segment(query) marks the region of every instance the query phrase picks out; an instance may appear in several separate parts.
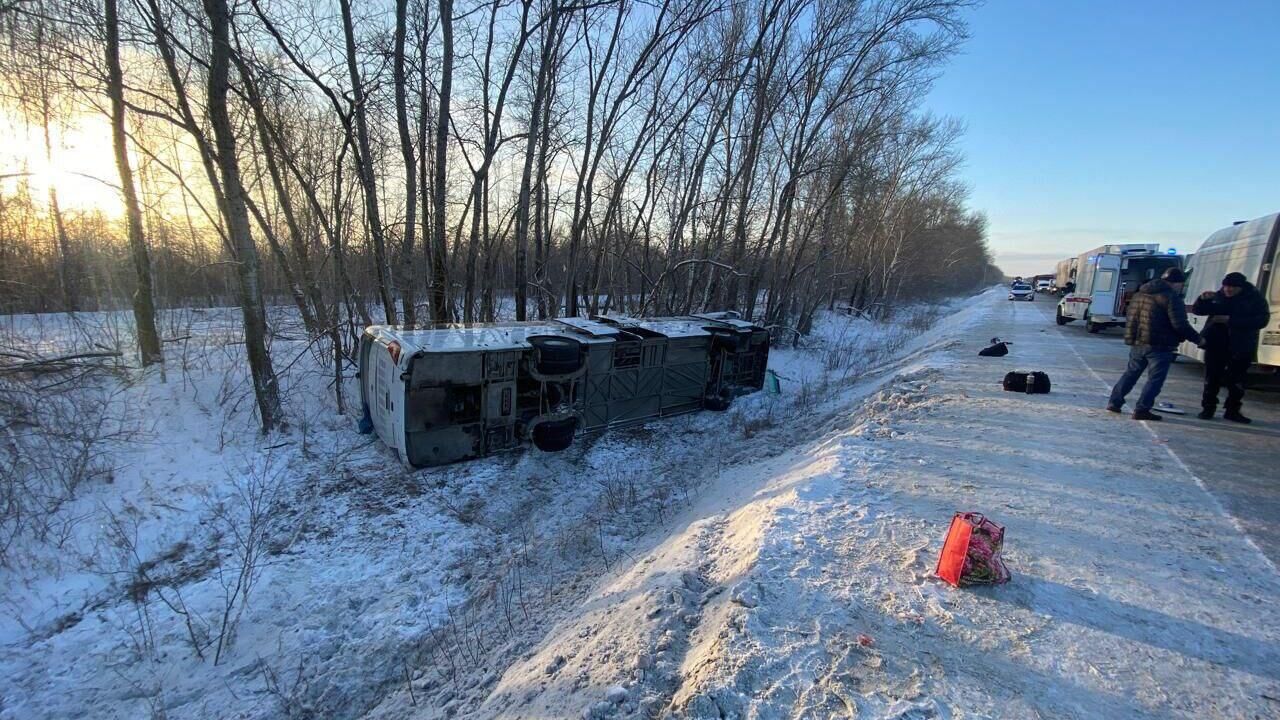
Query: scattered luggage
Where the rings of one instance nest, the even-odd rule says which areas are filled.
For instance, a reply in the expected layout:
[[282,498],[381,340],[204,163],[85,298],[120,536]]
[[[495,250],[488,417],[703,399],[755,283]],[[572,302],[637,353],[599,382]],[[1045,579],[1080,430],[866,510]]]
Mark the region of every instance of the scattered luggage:
[[1002,558],[1004,527],[986,518],[983,514],[974,512],[957,512],[953,517],[935,571],[935,575],[954,586],[989,584],[1000,584],[1010,581],[1011,575]]
[[1001,357],[1005,356],[1009,353],[1007,341],[1002,341],[997,337],[991,339],[989,346],[979,351],[977,355],[985,357]]
[[1046,394],[1050,392],[1051,384],[1049,376],[1045,372],[1037,371],[1014,370],[1006,374],[1002,383],[1004,391],[1021,392],[1028,394]]

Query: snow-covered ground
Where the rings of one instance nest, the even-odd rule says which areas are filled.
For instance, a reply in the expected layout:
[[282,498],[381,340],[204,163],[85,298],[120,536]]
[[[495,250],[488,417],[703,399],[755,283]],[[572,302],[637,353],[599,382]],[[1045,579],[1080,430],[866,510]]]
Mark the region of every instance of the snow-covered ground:
[[[547,611],[585,592],[594,578],[623,564],[638,539],[686,509],[726,466],[779,450],[757,434],[798,420],[832,387],[849,385],[887,359],[937,312],[913,307],[887,324],[831,315],[801,347],[776,349],[771,365],[783,376],[783,395],[741,398],[728,413],[685,416],[595,438],[553,456],[531,450],[423,472],[405,472],[386,449],[353,431],[354,418],[337,415],[326,358],[308,345],[288,312],[273,315],[273,357],[281,375],[291,428],[267,439],[256,432],[235,311],[179,311],[164,317],[163,337],[188,338],[168,345],[166,370],[103,380],[103,394],[128,431],[96,450],[110,455],[112,471],[85,483],[59,512],[62,533],[9,548],[10,566],[0,570],[0,717],[275,717],[284,713],[355,718],[378,706],[392,689],[418,685],[425,704],[471,709],[497,678],[492,662],[509,647],[533,643]],[[45,356],[94,349],[94,343],[129,348],[127,321],[117,313],[3,318],[5,337]],[[355,383],[347,378],[346,401],[358,403]]]
[[[727,415],[704,412],[605,435],[553,456],[529,451],[419,473],[403,473],[388,452],[351,431],[352,418],[336,416],[321,361],[304,354],[301,341],[276,341],[277,365],[302,358],[286,376],[294,424],[286,435],[261,439],[237,398],[234,356],[131,386],[127,396],[155,420],[123,453],[113,484],[87,489],[77,502],[76,536],[61,548],[33,548],[24,569],[2,571],[6,609],[0,652],[0,717],[422,717],[958,718],[963,717],[1274,717],[1280,695],[1280,578],[1155,436],[1100,410],[1101,385],[1034,308],[1007,303],[998,289],[945,307],[902,314],[887,324],[827,315],[800,348],[774,348],[770,364],[783,378],[783,394],[741,397]],[[954,590],[930,577],[947,523],[958,509],[983,511],[1008,526],[1006,551],[1015,580],[997,588]],[[265,504],[273,511],[261,534],[263,555],[234,637],[216,665],[212,656],[249,508]],[[1053,395],[1002,394],[998,379],[1015,365],[1052,368]],[[979,360],[975,350],[992,334],[1015,340],[1013,356]],[[206,643],[198,658],[186,617]],[[138,556],[120,551],[135,536]]]

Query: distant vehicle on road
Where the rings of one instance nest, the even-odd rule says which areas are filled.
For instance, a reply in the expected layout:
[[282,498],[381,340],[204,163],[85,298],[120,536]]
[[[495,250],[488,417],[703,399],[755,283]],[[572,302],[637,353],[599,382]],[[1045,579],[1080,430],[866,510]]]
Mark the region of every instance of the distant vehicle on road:
[[1077,320],[1083,320],[1087,331],[1094,334],[1107,327],[1124,326],[1128,301],[1142,284],[1161,275],[1169,267],[1182,267],[1183,257],[1172,252],[1160,253],[1158,244],[1112,244],[1098,247],[1081,255],[1076,259],[1075,288],[1063,296],[1057,308],[1056,319],[1058,326]]
[[1035,297],[1035,291],[1029,283],[1016,281],[1011,284],[1008,299],[1011,301],[1017,300],[1034,301]]
[[1051,291],[1052,287],[1052,276],[1046,275],[1041,275],[1036,277],[1035,284],[1035,291],[1038,293],[1046,293]]
[[1060,294],[1064,294],[1074,288],[1077,266],[1076,268],[1078,258],[1072,257],[1060,261],[1056,264],[1055,271],[1053,278],[1053,289]]
[[[1189,260],[1187,267],[1189,276],[1185,291],[1188,304],[1205,291],[1217,291],[1226,273],[1239,272],[1249,279],[1267,299],[1272,309],[1270,324],[1260,332],[1257,365],[1272,371],[1280,370],[1280,273],[1276,270],[1280,259],[1280,212],[1249,221],[1239,222],[1211,234]],[[1203,350],[1185,341],[1179,348],[1179,354],[1203,362]],[[1190,322],[1198,331],[1203,330],[1208,317],[1190,315]]]

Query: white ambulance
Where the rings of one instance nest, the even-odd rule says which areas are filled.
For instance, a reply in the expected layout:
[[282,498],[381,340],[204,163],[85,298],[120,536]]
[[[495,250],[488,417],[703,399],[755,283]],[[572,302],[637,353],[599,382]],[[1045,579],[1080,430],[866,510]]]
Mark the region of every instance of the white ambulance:
[[1058,305],[1056,318],[1057,324],[1063,325],[1076,320],[1083,320],[1088,333],[1096,333],[1107,327],[1125,325],[1128,301],[1141,285],[1161,275],[1169,267],[1182,267],[1183,258],[1172,249],[1161,254],[1158,244],[1111,244],[1098,247],[1080,255],[1076,262],[1075,290],[1063,296]]

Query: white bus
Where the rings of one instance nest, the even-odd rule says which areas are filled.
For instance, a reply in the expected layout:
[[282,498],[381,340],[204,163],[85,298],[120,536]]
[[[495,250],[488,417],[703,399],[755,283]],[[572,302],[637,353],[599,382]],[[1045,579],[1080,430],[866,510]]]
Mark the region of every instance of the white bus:
[[[1189,307],[1202,292],[1218,290],[1224,276],[1231,272],[1240,272],[1264,294],[1272,308],[1270,324],[1259,333],[1258,365],[1273,370],[1280,368],[1280,291],[1280,274],[1274,271],[1280,258],[1280,212],[1249,221],[1240,222],[1212,233],[1191,258],[1187,267],[1190,274],[1184,294]],[[1203,362],[1203,351],[1191,343],[1183,342],[1179,349],[1181,355]],[[1191,315],[1190,322],[1198,330],[1203,329],[1207,318]]]

